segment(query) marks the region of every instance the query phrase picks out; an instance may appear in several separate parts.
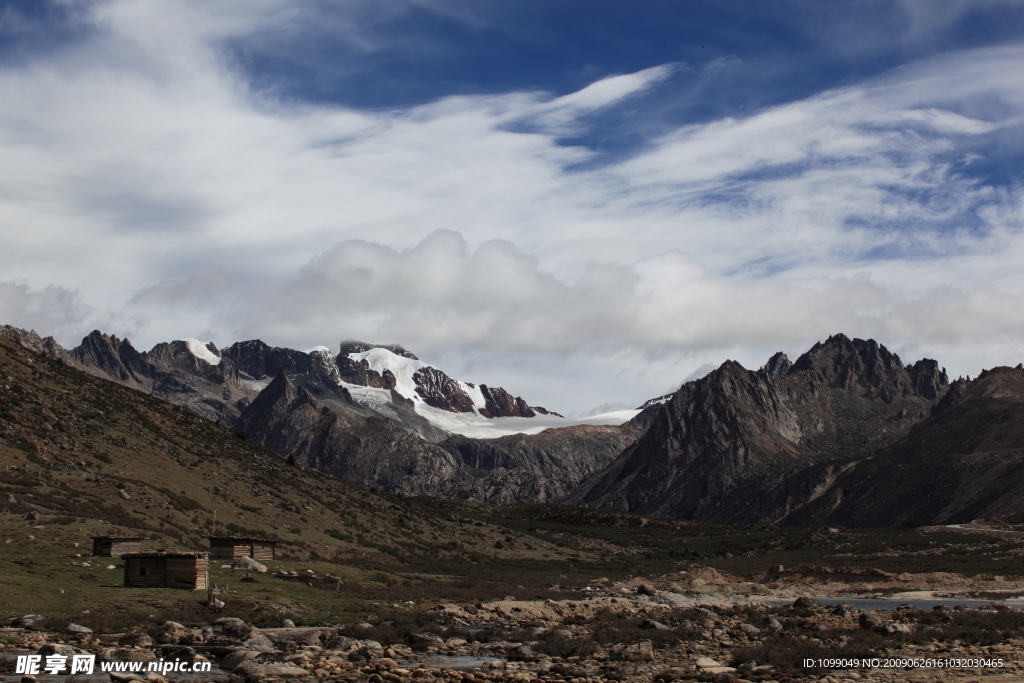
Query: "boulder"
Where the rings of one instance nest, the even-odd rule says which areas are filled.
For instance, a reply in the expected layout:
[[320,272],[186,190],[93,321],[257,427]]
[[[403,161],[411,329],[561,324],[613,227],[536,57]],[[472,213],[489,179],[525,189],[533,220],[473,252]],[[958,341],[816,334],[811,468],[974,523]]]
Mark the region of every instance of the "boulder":
[[509,661],[531,661],[537,658],[537,654],[530,646],[523,644],[509,649],[506,655]]
[[762,630],[752,624],[746,623],[741,623],[738,627],[747,637],[753,638],[759,635]]
[[190,640],[192,636],[192,630],[179,623],[171,621],[167,621],[162,625],[161,632],[157,638],[157,642],[164,644],[178,644],[182,639],[186,639]]
[[421,632],[419,633],[410,633],[407,639],[410,646],[414,649],[425,649],[428,647],[444,647],[444,641],[442,637],[435,633]]
[[246,650],[237,650],[229,654],[222,659],[219,665],[221,669],[228,671],[233,671],[237,666],[246,661],[257,657],[262,653],[258,651]]
[[248,556],[244,556],[235,560],[231,565],[233,569],[255,570],[260,573],[267,573],[267,567]]
[[45,656],[56,655],[70,656],[76,654],[82,653],[83,651],[70,645],[62,644],[46,643],[37,650],[36,654]]
[[383,650],[379,643],[375,641],[363,641],[370,644],[362,646],[350,654],[350,659],[352,655],[363,657],[367,662],[378,658],[383,654]]
[[168,652],[164,651],[164,660],[184,662],[191,664],[197,662],[206,661],[206,658],[198,653],[194,648],[188,647],[181,647]]
[[264,635],[258,632],[254,632],[247,639],[242,642],[242,646],[248,650],[253,650],[261,652],[272,652],[277,649],[273,643]]
[[145,647],[153,645],[153,639],[146,633],[142,631],[133,631],[125,634],[118,640],[118,645],[124,647]]
[[809,597],[798,597],[793,604],[793,608],[814,609],[819,608],[823,605],[817,600]]
[[612,658],[627,661],[652,661],[654,657],[652,641],[646,640],[637,643],[629,644],[622,643],[612,646],[610,653]]
[[11,618],[11,626],[18,628],[28,628],[34,626],[45,618],[41,615],[35,614],[30,614],[17,617]]
[[133,673],[129,673],[109,672],[109,676],[112,683],[130,683],[134,681],[145,681],[147,680],[143,677]]
[[657,594],[656,588],[652,585],[647,583],[643,583],[638,586],[636,590],[637,595],[653,596]]
[[213,629],[215,633],[230,638],[242,641],[250,637],[255,628],[245,623],[242,619],[236,618],[220,618],[215,621],[213,625]]
[[832,613],[838,616],[851,616],[856,613],[856,610],[851,603],[847,601],[842,601],[833,608]]
[[255,677],[258,675],[291,677],[306,676],[310,673],[305,669],[285,661],[277,655],[267,653],[263,653],[255,657],[247,659],[235,666],[232,674],[245,677]]
[[884,623],[884,620],[876,614],[872,612],[862,612],[859,617],[859,624],[861,628],[869,630],[877,629],[882,627]]
[[353,651],[359,647],[361,641],[338,634],[326,638],[323,645],[324,649],[345,652]]
[[69,623],[65,628],[66,632],[77,634],[89,634],[93,633],[92,629],[82,625],[74,623]]
[[293,634],[286,634],[284,639],[288,639],[288,635],[291,635],[291,641],[300,646],[312,646],[321,647],[323,643],[325,636],[322,630],[310,629],[311,630],[300,631]]
[[640,623],[639,628],[646,630],[670,630],[670,627],[652,619],[647,619]]

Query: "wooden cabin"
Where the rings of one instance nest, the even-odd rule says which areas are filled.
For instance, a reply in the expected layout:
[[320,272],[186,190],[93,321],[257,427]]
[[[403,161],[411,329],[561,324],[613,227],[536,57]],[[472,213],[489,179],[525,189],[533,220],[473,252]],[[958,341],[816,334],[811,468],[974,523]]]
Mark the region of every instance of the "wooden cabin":
[[208,537],[210,544],[210,559],[234,560],[247,555],[258,562],[272,561],[276,559],[276,540],[234,536],[218,537]]
[[92,537],[93,543],[92,556],[115,557],[121,556],[127,553],[142,553],[142,537],[123,537],[101,536],[99,537]]
[[194,590],[207,590],[209,578],[209,553],[160,553],[130,553],[121,556],[124,563],[124,586],[148,588],[164,587]]

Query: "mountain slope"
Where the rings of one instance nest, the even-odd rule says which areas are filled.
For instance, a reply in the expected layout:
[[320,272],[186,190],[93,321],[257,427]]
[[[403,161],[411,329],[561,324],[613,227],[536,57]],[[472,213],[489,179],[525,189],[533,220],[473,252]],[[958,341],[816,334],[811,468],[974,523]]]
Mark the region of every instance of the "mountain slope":
[[[494,542],[506,538],[502,521],[464,526],[491,512],[476,504],[399,497],[295,465],[243,436],[153,396],[83,372],[66,363],[36,353],[0,335],[0,463],[0,492],[4,493],[0,514],[6,530],[23,542],[27,533],[45,537],[52,532],[86,542],[90,533],[152,536],[152,545],[180,551],[203,545],[208,532],[245,534],[282,539],[285,555],[300,558],[321,557],[362,562],[385,554],[393,560],[411,556],[467,561],[466,550],[453,541],[473,547],[475,552],[504,557],[531,555],[524,549],[498,552]],[[574,552],[536,539],[543,552],[557,557]],[[31,515],[41,528],[26,527],[26,515]],[[309,392],[293,386],[287,392],[295,397]],[[426,443],[444,458],[455,460],[451,454]],[[399,429],[391,436],[415,439]]]
[[785,521],[802,524],[829,523],[857,526],[909,526],[971,522],[974,518],[1003,516],[1024,512],[1024,369],[1003,367],[985,371],[973,381],[957,380],[930,417],[900,441],[848,467],[810,503],[790,514]]
[[895,442],[925,417],[949,385],[935,361],[925,360],[904,368],[898,357],[876,343],[837,335],[817,344],[794,363],[778,353],[759,371],[750,371],[731,360],[700,380],[686,384],[664,404],[647,433],[603,471],[592,476],[567,500],[573,503],[671,517],[726,522],[751,522],[782,517],[802,501],[791,501],[777,492],[789,490],[796,476],[809,466],[830,463],[834,466]]
[[296,386],[282,371],[243,413],[237,424],[249,437],[280,454],[293,456],[301,463],[339,477],[407,495],[430,495],[495,503],[544,502],[560,499],[586,476],[604,465],[635,439],[640,430],[634,427],[571,427],[530,436],[520,435],[480,441],[456,435],[438,444],[427,443],[382,417],[332,409],[305,388]]

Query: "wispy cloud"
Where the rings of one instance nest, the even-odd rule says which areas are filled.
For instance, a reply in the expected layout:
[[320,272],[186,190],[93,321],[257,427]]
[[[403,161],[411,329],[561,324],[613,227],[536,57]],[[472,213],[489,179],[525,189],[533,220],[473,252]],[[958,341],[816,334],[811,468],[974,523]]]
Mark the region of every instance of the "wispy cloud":
[[992,160],[1024,155],[1024,47],[1013,45],[965,51],[920,61],[881,76],[743,115],[659,128],[621,156],[606,159],[575,138],[613,117],[642,117],[647,97],[670,98],[681,66],[668,64],[598,79],[574,93],[558,95],[537,90],[443,97],[416,106],[382,111],[294,101],[257,86],[225,43],[264,28],[270,16],[286,26],[297,4],[136,3],[111,0],[82,15],[90,31],[44,56],[0,65],[0,230],[2,234],[0,305],[7,322],[57,333],[66,344],[97,325],[146,345],[173,337],[211,337],[222,343],[253,335],[303,348],[351,336],[402,343],[470,366],[488,353],[504,354],[507,377],[538,386],[554,372],[580,375],[589,361],[605,370],[635,361],[664,371],[607,381],[606,403],[665,391],[702,365],[732,355],[758,365],[774,347],[794,352],[832,332],[871,337],[915,353],[945,352],[966,370],[1023,355],[1024,195],[1020,170]]

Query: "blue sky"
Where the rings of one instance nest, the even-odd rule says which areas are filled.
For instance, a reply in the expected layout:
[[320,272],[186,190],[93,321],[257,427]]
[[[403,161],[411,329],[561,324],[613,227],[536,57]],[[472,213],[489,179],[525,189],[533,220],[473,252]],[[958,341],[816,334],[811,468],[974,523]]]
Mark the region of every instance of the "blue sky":
[[417,0],[378,2],[64,0],[0,3],[0,319],[74,344],[94,327],[131,338],[142,349],[171,338],[199,337],[222,345],[250,337],[301,348],[352,337],[402,344],[464,380],[506,385],[529,400],[564,412],[642,402],[731,357],[756,368],[776,349],[795,355],[833,332],[876,338],[910,361],[935,356],[955,375],[1024,359],[1024,185],[1024,3],[1007,1],[737,2],[510,2]]

